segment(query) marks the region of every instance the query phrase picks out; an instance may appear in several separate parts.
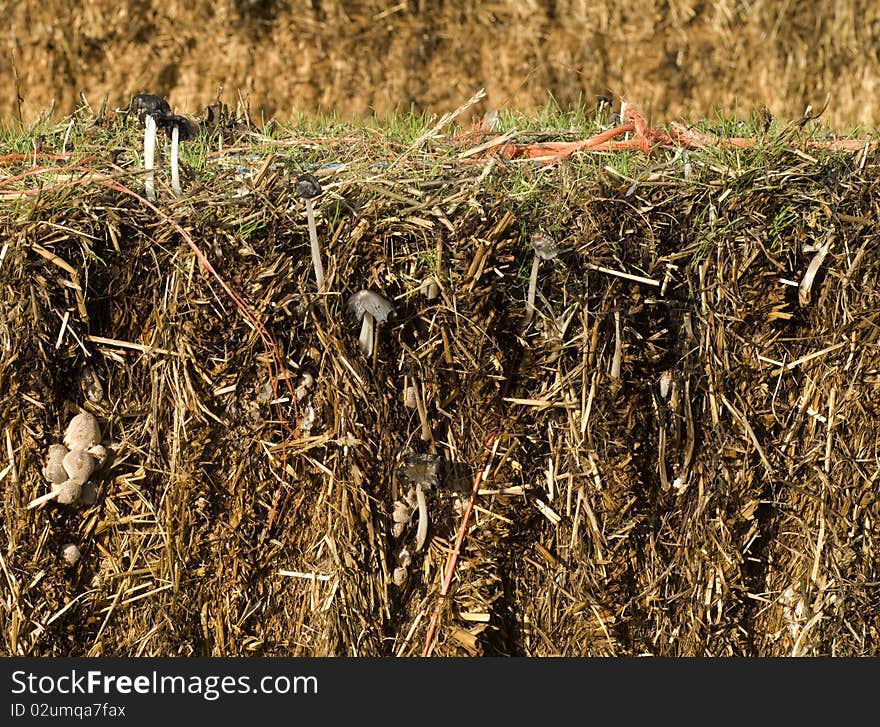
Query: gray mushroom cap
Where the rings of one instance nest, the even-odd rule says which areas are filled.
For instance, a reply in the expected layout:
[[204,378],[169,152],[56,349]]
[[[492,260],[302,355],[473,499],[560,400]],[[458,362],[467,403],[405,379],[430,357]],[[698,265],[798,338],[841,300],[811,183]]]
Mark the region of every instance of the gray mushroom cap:
[[408,483],[421,485],[426,492],[438,490],[442,485],[443,480],[445,459],[440,455],[413,453],[404,454],[402,463],[397,472],[397,476]]
[[81,450],[71,450],[65,456],[63,460],[63,466],[70,480],[82,485],[88,480],[96,468],[96,461],[93,456]]
[[71,479],[59,485],[53,486],[53,491],[57,491],[56,500],[59,504],[68,505],[73,504],[78,501],[82,488],[82,484]]
[[61,484],[69,478],[63,465],[63,461],[68,452],[67,447],[61,444],[52,444],[48,449],[46,458],[46,462],[42,472],[45,478],[52,484]]
[[394,308],[391,303],[380,295],[370,290],[361,290],[350,297],[347,304],[350,311],[360,320],[367,314],[371,315],[378,324],[383,324],[395,313]]
[[109,450],[103,444],[98,444],[90,447],[86,450],[88,454],[92,456],[96,460],[97,468],[103,468],[109,457]]
[[531,235],[531,244],[537,256],[543,260],[550,260],[556,258],[560,251],[558,244],[554,238],[549,233],[544,230],[538,230]]
[[100,444],[102,437],[100,428],[96,419],[93,415],[87,412],[83,412],[74,416],[70,422],[64,434],[64,443],[70,450],[85,450],[94,445]]

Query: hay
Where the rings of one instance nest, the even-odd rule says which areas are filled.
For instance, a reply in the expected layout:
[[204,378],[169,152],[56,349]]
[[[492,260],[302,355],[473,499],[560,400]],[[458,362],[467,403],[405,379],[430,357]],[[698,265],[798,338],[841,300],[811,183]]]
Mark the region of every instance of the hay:
[[[215,137],[183,173],[184,196],[173,198],[162,166],[157,173],[157,207],[144,203],[138,170],[114,165],[104,133],[114,135],[115,160],[138,155],[139,131],[109,117],[70,160],[32,162],[27,152],[5,156],[0,203],[0,389],[4,451],[2,652],[34,655],[413,655],[428,647],[435,655],[876,655],[878,362],[877,157],[807,147],[806,137],[769,135],[755,149],[575,155],[550,165],[466,153],[486,139],[427,126],[403,140],[397,130],[334,129],[320,145],[291,131],[272,140],[240,119],[224,119],[224,153]],[[115,453],[92,506],[24,508],[47,488],[40,473],[46,449],[80,407],[96,415]],[[428,500],[431,523],[426,549],[413,553],[402,588],[391,583],[401,546],[415,541],[415,520],[395,539],[391,511],[413,473],[399,474],[410,453],[443,455],[443,488]],[[366,287],[392,300],[397,314],[378,330],[373,357],[366,361],[345,301]],[[304,206],[293,194],[294,175],[308,166],[325,190],[314,202],[328,292],[316,295]],[[540,265],[534,319],[526,325],[532,231],[553,234],[561,252]],[[447,597],[437,601],[443,575],[473,486],[478,492]],[[72,542],[83,556],[66,567],[61,551]],[[437,604],[436,640],[425,640]],[[60,148],[65,124],[45,141]]]
[[23,2],[5,4],[4,21],[9,31],[0,42],[0,88],[5,89],[0,114],[29,123],[52,104],[61,115],[75,111],[84,88],[93,107],[107,94],[112,104],[148,88],[169,98],[175,106],[193,110],[212,102],[223,88],[227,95],[239,89],[251,103],[254,118],[290,118],[293,113],[323,113],[362,117],[414,108],[440,114],[456,106],[473,88],[487,88],[486,108],[541,110],[550,95],[565,109],[606,93],[632,98],[652,119],[703,118],[718,111],[729,118],[761,105],[786,118],[831,99],[827,117],[837,128],[877,124],[880,62],[876,55],[880,10],[875,4],[852,0],[780,4],[774,0],[696,2],[685,0],[658,3],[653,0],[494,0],[490,2],[360,2],[281,0],[169,3],[156,0],[122,5],[114,0]]

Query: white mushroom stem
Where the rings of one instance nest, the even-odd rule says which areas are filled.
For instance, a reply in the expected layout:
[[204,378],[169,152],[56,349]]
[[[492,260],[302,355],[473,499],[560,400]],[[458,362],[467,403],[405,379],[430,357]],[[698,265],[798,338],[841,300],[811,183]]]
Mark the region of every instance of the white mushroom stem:
[[151,201],[155,201],[156,197],[154,183],[154,161],[157,131],[156,122],[152,115],[147,114],[145,118],[144,147],[145,191],[146,198]]
[[416,541],[415,548],[416,552],[420,551],[424,545],[427,539],[429,521],[427,503],[421,484],[416,483],[416,495],[419,517],[416,536]]
[[180,196],[181,192],[179,173],[178,157],[179,153],[179,127],[175,123],[172,128],[171,145],[171,163],[172,185],[172,190],[175,196]]
[[51,491],[34,499],[27,504],[26,509],[32,509],[44,503],[56,498],[60,492],[60,488],[53,487]]
[[[317,234],[313,200],[306,197],[305,202],[310,239],[311,253],[318,292],[322,292],[324,284],[324,271],[321,259],[318,239]],[[364,319],[366,322],[366,315]]]
[[364,313],[358,341],[362,353],[368,358],[372,357],[374,345],[375,319],[370,313],[365,311]]
[[525,321],[526,324],[530,323],[535,311],[535,302],[538,272],[540,264],[540,257],[535,253],[532,265],[528,288]]

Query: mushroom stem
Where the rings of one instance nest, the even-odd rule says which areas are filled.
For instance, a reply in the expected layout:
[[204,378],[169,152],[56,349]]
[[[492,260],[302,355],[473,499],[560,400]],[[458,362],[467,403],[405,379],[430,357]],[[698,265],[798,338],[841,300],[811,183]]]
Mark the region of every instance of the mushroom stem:
[[420,483],[416,483],[416,497],[419,516],[416,537],[415,552],[420,551],[427,539],[429,520],[427,502]]
[[154,183],[154,160],[157,130],[155,118],[151,114],[147,114],[145,118],[144,147],[145,191],[146,198],[150,201],[155,201],[156,197]]
[[526,307],[525,324],[530,323],[535,311],[535,302],[537,281],[537,277],[540,264],[540,257],[535,253],[532,265],[528,288]]
[[[309,198],[305,198],[305,203],[310,239],[311,253],[318,292],[322,292],[324,284],[324,271],[321,259],[316,227],[313,201]],[[366,322],[366,315],[363,321]]]
[[172,190],[175,196],[180,196],[181,192],[178,161],[179,151],[179,128],[176,123],[172,128],[171,145],[171,163],[172,185]]
[[368,358],[372,356],[374,345],[374,340],[375,318],[368,312],[364,312],[362,323],[358,340],[360,348],[364,355]]
[[28,503],[26,507],[28,509],[32,509],[44,503],[56,498],[60,492],[60,489],[53,487],[49,492],[36,498]]

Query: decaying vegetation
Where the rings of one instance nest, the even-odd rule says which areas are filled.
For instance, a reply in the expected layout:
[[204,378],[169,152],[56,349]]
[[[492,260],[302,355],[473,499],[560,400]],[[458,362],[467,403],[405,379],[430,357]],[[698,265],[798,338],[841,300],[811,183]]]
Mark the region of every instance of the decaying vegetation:
[[[817,123],[703,125],[706,137],[755,135],[755,148],[650,149],[576,154],[550,163],[504,157],[481,130],[403,116],[379,126],[256,127],[215,107],[198,136],[181,149],[181,197],[171,193],[166,148],[160,142],[154,205],[143,197],[140,130],[129,120],[82,110],[71,135],[65,122],[6,137],[0,185],[0,411],[2,415],[2,652],[33,655],[876,655],[880,624],[877,483],[880,374],[877,156],[872,148],[839,152],[805,144],[826,134]],[[47,451],[79,410],[95,415],[112,456],[97,476],[94,504],[25,506],[50,488],[42,473]],[[510,142],[576,139],[596,132],[605,119],[577,113],[528,119],[502,113],[500,133]],[[393,305],[366,357],[347,301],[361,290],[374,291]],[[321,184],[313,209],[323,268],[322,293],[316,288],[308,217],[295,181],[306,172]],[[538,234],[552,236],[556,255],[540,263],[533,310],[526,303]],[[452,571],[446,568],[466,513],[464,537]],[[445,572],[451,573],[447,597],[437,600]]]

